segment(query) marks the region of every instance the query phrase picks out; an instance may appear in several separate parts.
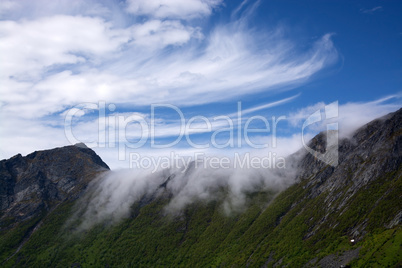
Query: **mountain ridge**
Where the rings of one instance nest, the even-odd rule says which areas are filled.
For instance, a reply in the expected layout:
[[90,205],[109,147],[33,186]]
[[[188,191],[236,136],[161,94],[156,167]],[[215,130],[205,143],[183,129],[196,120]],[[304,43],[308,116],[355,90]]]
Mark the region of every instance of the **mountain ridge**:
[[[98,224],[78,235],[71,235],[80,224],[80,218],[66,227],[66,223],[77,205],[75,201],[84,192],[85,188],[73,198],[63,201],[42,219],[42,224],[23,244],[7,242],[25,230],[22,226],[15,226],[9,232],[3,230],[2,235],[6,237],[0,244],[1,260],[6,267],[17,266],[51,266],[58,267],[73,266],[194,266],[235,267],[239,266],[262,267],[335,267],[350,265],[354,267],[383,266],[396,267],[401,264],[402,234],[401,228],[402,218],[402,164],[401,135],[402,109],[373,121],[358,129],[350,139],[339,139],[339,164],[335,167],[317,160],[313,155],[299,151],[291,160],[298,172],[295,184],[271,198],[271,193],[262,191],[249,193],[249,205],[243,212],[225,216],[220,201],[196,202],[187,206],[179,216],[167,217],[162,211],[172,197],[168,194],[141,200],[132,204],[129,216],[112,225]],[[322,132],[309,143],[310,147],[322,152],[327,138]],[[167,186],[176,177],[169,175],[157,189],[167,192]],[[103,165],[95,165],[96,174],[107,170]]]

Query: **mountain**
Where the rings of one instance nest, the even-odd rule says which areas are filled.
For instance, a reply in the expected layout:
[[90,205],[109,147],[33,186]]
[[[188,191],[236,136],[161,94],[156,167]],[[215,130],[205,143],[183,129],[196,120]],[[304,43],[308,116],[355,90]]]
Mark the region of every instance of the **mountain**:
[[19,154],[7,160],[0,161],[0,206],[2,213],[0,220],[8,219],[12,218],[18,222],[24,221],[34,216],[43,210],[48,211],[67,199],[74,199],[81,193],[91,179],[98,173],[102,171],[109,170],[109,167],[90,149],[83,144],[78,144],[74,146],[68,146],[45,151],[38,151],[23,157]]
[[[88,196],[95,193],[91,188],[109,168],[91,149],[72,146],[34,153],[25,157],[18,155],[8,160],[1,161],[0,169],[1,218],[0,263],[6,267],[89,267],[153,267],[157,266],[234,267],[357,267],[400,267],[402,263],[402,224],[401,135],[402,109],[396,112],[373,121],[357,130],[352,138],[339,140],[339,161],[336,167],[324,163],[303,149],[288,159],[296,171],[293,185],[280,192],[264,189],[247,193],[247,206],[243,211],[226,215],[222,208],[222,199],[193,202],[177,215],[167,215],[164,209],[173,197],[167,186],[177,178],[169,175],[157,190],[163,194],[144,195],[138,202],[131,203],[129,215],[114,223],[100,222],[85,230],[79,230],[83,215],[78,212]],[[326,147],[326,134],[320,133],[308,145],[317,151],[323,152]]]
[[[37,151],[24,157],[19,154],[7,160],[0,161],[0,231],[2,234],[1,245],[7,245],[1,249],[1,256],[4,257],[27,240],[33,231],[40,226],[43,218],[60,205],[68,201],[77,199],[84,191],[90,181],[100,173],[107,171],[109,168],[94,151],[88,148],[83,144],[77,144],[73,146],[69,146],[43,151]],[[13,235],[16,230],[18,233]],[[7,238],[11,235],[12,239]]]

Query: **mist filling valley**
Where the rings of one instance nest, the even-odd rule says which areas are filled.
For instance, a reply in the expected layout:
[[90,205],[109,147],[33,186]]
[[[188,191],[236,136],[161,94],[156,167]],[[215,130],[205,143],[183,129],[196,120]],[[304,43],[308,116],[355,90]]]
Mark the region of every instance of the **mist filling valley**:
[[125,218],[129,217],[132,206],[138,201],[141,207],[160,197],[168,200],[161,213],[165,215],[179,216],[187,206],[197,202],[207,203],[213,201],[220,202],[223,214],[229,215],[240,213],[247,208],[250,194],[261,192],[266,192],[269,197],[265,205],[277,194],[288,187],[296,181],[296,155],[291,157],[287,157],[286,168],[242,168],[238,167],[222,168],[216,168],[200,165],[193,161],[187,166],[161,169],[156,172],[149,169],[125,169],[103,173],[90,183],[86,192],[77,203],[72,221],[79,219],[80,224],[77,230],[87,230],[97,224],[114,224]]

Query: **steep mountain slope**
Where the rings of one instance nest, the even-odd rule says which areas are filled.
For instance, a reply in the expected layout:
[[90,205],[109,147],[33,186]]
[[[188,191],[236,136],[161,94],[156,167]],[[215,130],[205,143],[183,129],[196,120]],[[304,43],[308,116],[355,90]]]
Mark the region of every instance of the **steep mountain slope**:
[[33,230],[41,225],[41,221],[48,213],[52,211],[60,204],[69,200],[74,200],[81,195],[91,180],[99,173],[109,170],[109,167],[90,149],[83,144],[78,144],[74,146],[69,146],[43,151],[38,151],[23,157],[19,154],[7,160],[0,161],[0,229],[2,236],[0,241],[1,255],[3,258],[18,247],[29,237]]
[[[402,265],[402,205],[401,201],[402,193],[401,165],[402,159],[401,135],[402,109],[361,127],[351,139],[341,140],[339,146],[339,164],[336,168],[326,164],[302,150],[288,160],[298,167],[296,183],[272,199],[273,191],[249,192],[249,205],[245,211],[227,216],[223,212],[222,204],[219,199],[208,202],[197,202],[190,205],[179,215],[166,215],[163,209],[173,197],[168,193],[152,199],[146,198],[132,205],[129,216],[117,224],[111,225],[101,223],[84,232],[77,231],[81,218],[70,218],[80,204],[74,198],[63,202],[44,218],[41,225],[15,255],[10,255],[19,243],[9,246],[12,250],[5,251],[6,245],[23,234],[27,223],[3,232],[0,245],[2,254],[0,262],[6,267],[19,266],[51,266],[55,267],[118,266],[180,266],[289,267],[339,267],[346,264],[355,267],[395,267]],[[310,143],[310,147],[321,151],[325,146],[326,136],[320,133]],[[164,188],[171,182],[167,179]]]

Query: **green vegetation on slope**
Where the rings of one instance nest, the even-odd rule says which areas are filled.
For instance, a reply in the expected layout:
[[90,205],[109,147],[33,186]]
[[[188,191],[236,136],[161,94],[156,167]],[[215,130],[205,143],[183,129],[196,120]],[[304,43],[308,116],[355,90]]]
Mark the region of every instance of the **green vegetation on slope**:
[[[359,267],[392,267],[401,264],[402,234],[400,225],[387,229],[386,226],[401,208],[400,199],[402,191],[402,182],[399,170],[385,175],[381,180],[376,180],[361,189],[339,210],[335,210],[342,197],[328,208],[325,201],[328,193],[324,192],[314,198],[307,198],[312,185],[307,187],[307,179],[292,186],[280,194],[265,208],[261,204],[271,198],[272,194],[261,192],[250,196],[250,206],[243,212],[227,216],[223,211],[221,202],[216,201],[207,203],[200,202],[189,206],[177,217],[163,215],[163,209],[169,200],[158,199],[142,207],[137,204],[133,204],[131,216],[116,225],[99,224],[85,233],[74,231],[79,221],[66,226],[66,222],[70,217],[74,203],[65,203],[43,219],[42,225],[16,255],[3,264],[7,267],[17,266],[38,267],[68,267],[75,263],[84,267],[108,265],[112,267],[193,266],[199,267],[246,266],[258,267],[265,265],[270,268],[278,261],[291,267],[298,267],[308,263],[314,265],[325,256],[332,254],[340,255],[344,252],[359,248],[359,258],[350,264]],[[14,251],[29,228],[35,224],[34,220],[3,235],[0,242],[2,263]],[[356,244],[350,244],[351,230],[359,226],[365,226],[364,233],[360,235]],[[339,191],[341,196],[346,194],[347,186]]]

